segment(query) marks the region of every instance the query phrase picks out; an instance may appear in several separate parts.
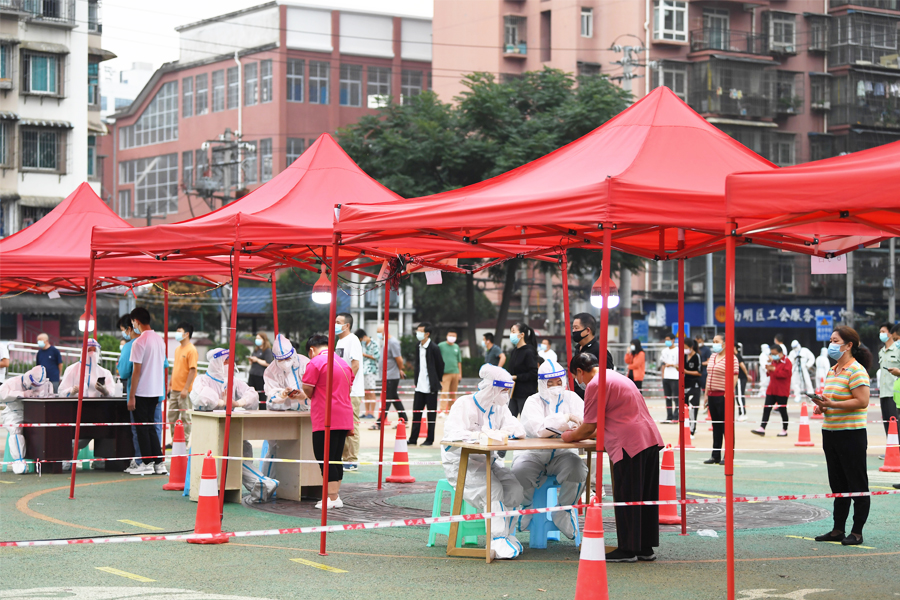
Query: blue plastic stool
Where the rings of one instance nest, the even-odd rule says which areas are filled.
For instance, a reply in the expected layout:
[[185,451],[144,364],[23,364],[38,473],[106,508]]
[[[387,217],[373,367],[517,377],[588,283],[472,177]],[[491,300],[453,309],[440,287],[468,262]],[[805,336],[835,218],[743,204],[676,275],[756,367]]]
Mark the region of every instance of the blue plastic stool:
[[[548,540],[560,541],[559,529],[552,520],[552,513],[540,513],[533,516],[527,529],[530,533],[529,548],[536,549],[546,549]],[[549,475],[543,485],[536,489],[533,497],[532,508],[544,508],[558,506],[558,494],[559,484],[554,476]],[[576,544],[580,544],[581,537],[579,529],[576,539]]]
[[183,497],[188,497],[190,489],[191,469],[191,457],[192,456],[188,455],[187,460],[187,464],[185,476],[184,486]]
[[[13,434],[7,434],[6,443],[4,453],[4,463],[2,466],[2,472],[7,472],[7,470],[12,470],[12,462],[6,465],[6,461],[10,461],[10,440]],[[32,460],[25,459],[26,467],[24,474],[34,473],[35,471],[34,461]]]
[[[458,539],[462,538],[464,544],[477,544],[477,536],[486,534],[485,521],[462,522],[458,522]],[[433,505],[432,517],[440,517],[444,493],[449,493],[452,502],[454,491],[447,478],[437,481]],[[433,523],[430,525],[427,546],[432,548],[435,544],[435,538],[438,533],[449,537],[451,523]],[[461,514],[476,514],[480,512],[464,500],[461,509]]]

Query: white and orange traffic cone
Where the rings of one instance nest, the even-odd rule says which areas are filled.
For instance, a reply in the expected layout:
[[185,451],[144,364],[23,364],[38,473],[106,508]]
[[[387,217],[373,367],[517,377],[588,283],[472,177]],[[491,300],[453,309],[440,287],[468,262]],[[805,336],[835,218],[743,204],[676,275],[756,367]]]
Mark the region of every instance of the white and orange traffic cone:
[[[683,420],[684,440],[684,447],[687,449],[692,449],[696,447],[692,443],[691,434],[690,415],[690,411],[688,405],[684,405],[684,411],[683,409],[684,416]],[[676,448],[680,448],[677,445]]]
[[887,438],[887,446],[885,454],[885,458],[883,466],[878,470],[884,472],[900,472],[900,449],[898,435],[897,418],[892,416],[890,420]]
[[414,483],[416,479],[410,475],[409,460],[404,420],[401,418],[398,422],[391,475],[386,478],[386,482],[395,483]]
[[210,450],[204,460],[199,490],[199,495],[194,534],[212,534],[211,538],[189,539],[188,543],[201,544],[219,544],[228,542],[228,537],[222,534],[219,507],[217,474],[215,462]]
[[[422,412],[422,418],[420,424],[420,430],[419,439],[427,438],[428,426],[428,415],[429,411],[426,407]],[[436,412],[435,415],[436,418]]]
[[815,445],[811,440],[808,411],[806,402],[801,403],[801,412],[799,424],[799,429],[798,440],[795,444],[795,446],[807,447],[811,447]]
[[187,454],[182,421],[179,419],[175,423],[171,457],[171,465],[169,471],[169,482],[163,485],[163,490],[172,491],[183,491],[187,467]]
[[582,537],[582,541],[577,578],[575,600],[609,600],[609,596],[607,579],[606,554],[601,508],[595,505],[600,501],[595,498],[588,508]]
[[[671,445],[667,445],[663,452],[663,458],[660,472],[659,483],[659,499],[662,501],[671,501],[676,500],[676,481],[674,463],[674,455]],[[673,504],[665,504],[659,506],[659,524],[677,524],[682,521],[677,512],[677,505]]]

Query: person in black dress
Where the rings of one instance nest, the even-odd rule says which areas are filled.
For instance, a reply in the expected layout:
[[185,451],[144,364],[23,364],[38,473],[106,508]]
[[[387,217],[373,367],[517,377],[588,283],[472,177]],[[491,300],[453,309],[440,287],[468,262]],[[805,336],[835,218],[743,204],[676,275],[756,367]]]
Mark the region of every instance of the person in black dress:
[[684,365],[684,401],[691,411],[690,416],[690,422],[691,436],[695,435],[701,395],[702,395],[701,384],[701,357],[698,351],[699,347],[696,340],[685,338],[685,349],[686,353]]
[[511,326],[509,339],[514,348],[507,363],[507,370],[512,375],[515,385],[509,404],[510,411],[514,417],[518,417],[522,410],[528,397],[537,393],[537,377],[538,373],[537,344],[535,333],[527,324],[519,322]]
[[267,335],[263,332],[258,332],[255,341],[256,348],[249,358],[250,368],[248,379],[249,386],[256,390],[259,395],[259,410],[265,410],[266,406],[266,401],[263,376],[268,365],[275,359]]

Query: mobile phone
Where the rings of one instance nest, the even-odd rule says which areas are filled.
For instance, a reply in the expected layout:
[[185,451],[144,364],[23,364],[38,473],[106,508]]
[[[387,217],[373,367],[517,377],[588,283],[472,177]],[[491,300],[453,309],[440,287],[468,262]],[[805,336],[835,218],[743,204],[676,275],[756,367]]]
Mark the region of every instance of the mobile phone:
[[544,428],[548,431],[549,431],[558,436],[562,436],[562,432],[550,427],[549,427]]
[[105,376],[102,376],[97,378],[97,382],[100,386],[101,385],[105,386],[106,380]]
[[816,394],[814,393],[804,392],[804,395],[814,400],[822,400],[822,398]]

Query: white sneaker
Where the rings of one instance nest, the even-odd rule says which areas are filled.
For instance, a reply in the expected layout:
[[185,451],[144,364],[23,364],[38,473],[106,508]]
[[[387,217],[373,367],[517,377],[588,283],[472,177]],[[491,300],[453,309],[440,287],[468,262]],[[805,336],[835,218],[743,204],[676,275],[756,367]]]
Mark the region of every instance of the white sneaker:
[[740,415],[737,420],[741,422],[748,420],[746,414],[742,414],[744,415]]
[[153,475],[155,472],[154,466],[152,464],[144,463],[140,465],[135,469],[130,471],[130,474],[143,476],[146,475]]
[[154,465],[154,473],[158,475],[167,475],[168,473],[165,462],[161,462]]
[[[328,499],[328,509],[336,509],[343,508],[344,505],[339,496],[338,498],[334,500]],[[315,506],[316,509],[322,509],[322,501],[320,500]]]
[[443,412],[438,413],[438,418],[446,418],[446,414],[442,411]]
[[126,473],[133,473],[131,472],[139,467],[135,460],[131,460],[129,466],[123,471]]

